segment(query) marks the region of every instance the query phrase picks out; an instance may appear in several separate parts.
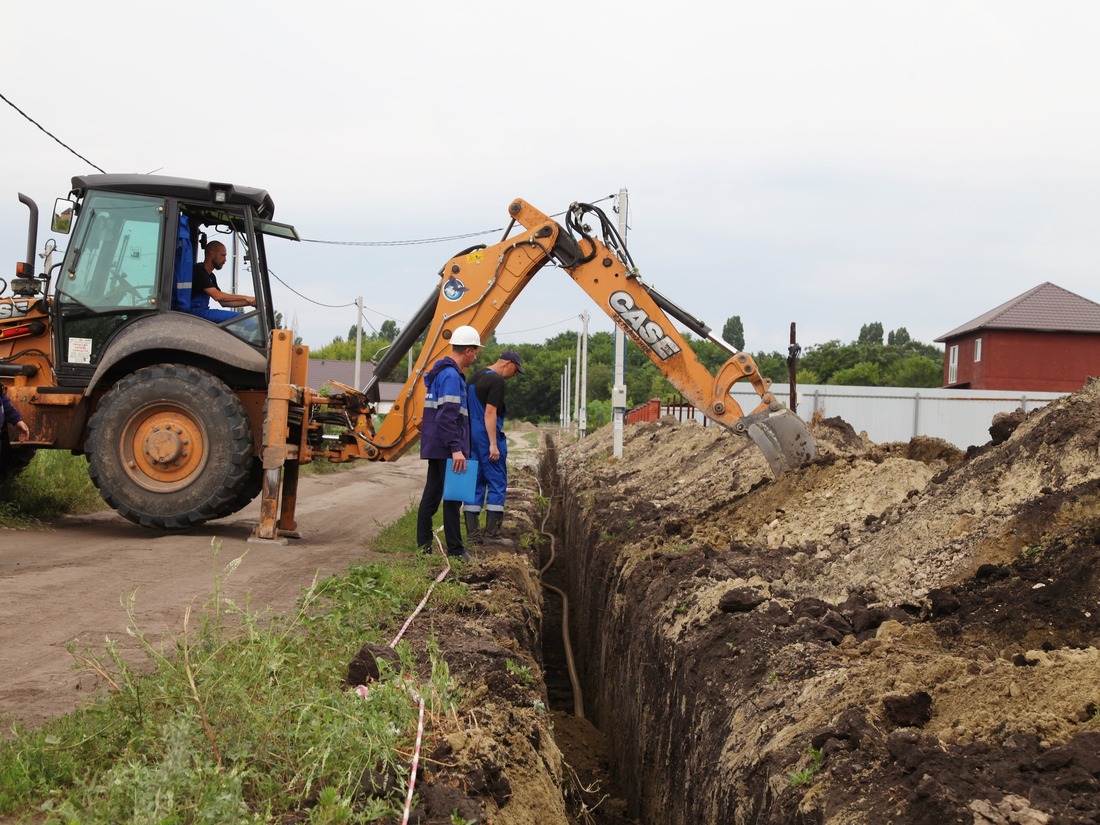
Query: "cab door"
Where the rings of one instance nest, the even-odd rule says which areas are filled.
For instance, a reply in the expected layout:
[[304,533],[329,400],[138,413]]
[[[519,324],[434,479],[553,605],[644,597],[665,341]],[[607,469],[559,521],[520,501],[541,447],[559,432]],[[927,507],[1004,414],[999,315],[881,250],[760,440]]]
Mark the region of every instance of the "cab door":
[[56,343],[58,383],[63,386],[82,387],[87,385],[111,339],[119,329],[138,318],[157,312],[160,292],[161,255],[164,248],[165,206],[163,198],[92,191],[87,195],[81,208],[75,233],[65,256],[55,295],[57,306]]

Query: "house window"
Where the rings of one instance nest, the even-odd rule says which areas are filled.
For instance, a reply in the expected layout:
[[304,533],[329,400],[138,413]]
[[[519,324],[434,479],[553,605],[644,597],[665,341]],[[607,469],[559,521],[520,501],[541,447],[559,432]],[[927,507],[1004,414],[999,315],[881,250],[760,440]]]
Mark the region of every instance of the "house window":
[[981,361],[982,349],[982,338],[976,338],[974,344],[974,362],[977,363]]
[[948,384],[956,383],[958,375],[958,345],[952,345],[949,350],[948,375]]

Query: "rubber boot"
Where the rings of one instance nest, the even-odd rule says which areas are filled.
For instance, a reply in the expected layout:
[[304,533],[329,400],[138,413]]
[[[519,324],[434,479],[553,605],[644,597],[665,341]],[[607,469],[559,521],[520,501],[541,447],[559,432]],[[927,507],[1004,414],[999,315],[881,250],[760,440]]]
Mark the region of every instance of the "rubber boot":
[[464,512],[466,532],[467,533],[466,542],[470,545],[480,545],[484,544],[484,534],[482,529],[479,524],[479,512]]
[[503,512],[497,511],[487,511],[486,516],[485,543],[499,546],[510,547],[514,544],[512,540],[500,535],[503,519]]

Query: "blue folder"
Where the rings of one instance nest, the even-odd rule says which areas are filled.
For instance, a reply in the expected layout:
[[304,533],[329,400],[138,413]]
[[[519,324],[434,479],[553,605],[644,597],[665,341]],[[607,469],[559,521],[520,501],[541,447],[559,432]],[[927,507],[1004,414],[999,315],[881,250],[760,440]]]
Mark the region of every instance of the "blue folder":
[[468,502],[473,501],[478,467],[478,460],[467,459],[465,472],[456,474],[453,470],[453,461],[447,458],[443,497],[444,500]]

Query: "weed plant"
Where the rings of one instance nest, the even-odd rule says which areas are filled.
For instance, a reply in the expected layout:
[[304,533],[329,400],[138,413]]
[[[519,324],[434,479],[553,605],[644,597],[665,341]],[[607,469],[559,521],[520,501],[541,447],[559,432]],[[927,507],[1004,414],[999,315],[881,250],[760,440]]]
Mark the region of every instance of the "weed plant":
[[519,681],[526,685],[535,685],[535,680],[529,665],[519,663],[509,658],[505,662],[507,672],[512,675],[517,677]]
[[788,783],[789,787],[796,788],[811,783],[813,780],[822,769],[825,759],[825,753],[823,749],[814,748],[812,745],[808,748],[807,753],[810,759],[810,763],[807,767],[800,771],[793,771],[788,773]]
[[[381,677],[363,697],[343,684],[347,663],[364,642],[385,643],[421,599],[439,567],[436,562],[405,557],[352,567],[346,574],[313,582],[291,617],[262,616],[226,598],[221,589],[244,558],[234,559],[215,576],[214,593],[200,609],[186,611],[180,632],[156,640],[137,627],[128,604],[129,634],[137,641],[144,660],[135,662],[110,640],[102,650],[72,649],[78,663],[112,688],[91,705],[33,730],[14,725],[8,740],[0,744],[0,813],[53,823],[268,822],[290,817],[295,821],[342,823],[370,822],[401,814],[421,696],[437,728],[454,715],[458,698],[445,662],[433,643],[428,645],[429,674],[417,674],[414,653],[403,641],[396,646],[398,664],[381,663]],[[409,514],[382,535],[379,546],[411,547],[402,536],[414,529],[415,514]],[[461,598],[462,585],[453,583],[433,591],[449,601]]]
[[39,450],[26,468],[17,476],[5,483],[4,498],[0,502],[0,527],[17,528],[35,527],[66,514],[94,512],[106,507],[88,474],[86,458],[58,450]]

